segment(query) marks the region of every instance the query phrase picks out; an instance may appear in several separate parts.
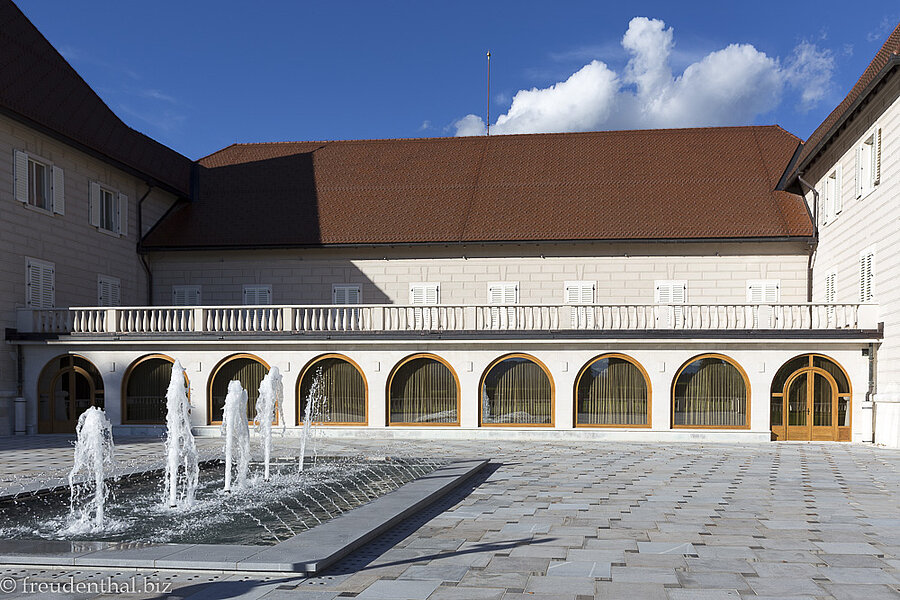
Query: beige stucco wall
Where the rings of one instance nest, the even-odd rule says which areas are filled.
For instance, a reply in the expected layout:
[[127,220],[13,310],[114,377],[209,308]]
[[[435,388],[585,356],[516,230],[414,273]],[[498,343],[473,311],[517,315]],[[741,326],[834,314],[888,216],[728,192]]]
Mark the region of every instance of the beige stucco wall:
[[[859,300],[859,257],[864,250],[875,249],[874,301],[879,305],[880,321],[884,322],[884,340],[878,351],[876,411],[881,414],[883,428],[876,441],[894,446],[900,446],[900,253],[896,250],[900,239],[900,73],[896,70],[885,84],[850,121],[803,177],[822,193],[822,180],[837,165],[841,165],[843,210],[826,224],[820,223],[820,239],[813,270],[813,300],[822,301],[825,296],[825,277],[832,271],[836,272],[836,301],[855,302]],[[881,183],[870,193],[858,199],[855,192],[856,147],[870,134],[874,127],[882,127],[882,168]],[[812,203],[812,193],[806,197]]]
[[471,246],[321,250],[173,252],[152,254],[155,304],[171,304],[172,285],[200,284],[203,304],[241,304],[244,284],[271,284],[275,304],[331,304],[333,283],[359,283],[363,304],[408,304],[410,283],[424,282],[440,283],[440,304],[469,304],[488,303],[488,283],[500,281],[519,282],[519,303],[563,303],[564,283],[570,280],[597,281],[597,303],[653,303],[655,280],[688,280],[687,302],[706,303],[745,303],[748,279],[776,279],[781,281],[781,299],[785,302],[806,302],[808,249],[804,243],[746,242],[741,243],[569,244],[514,244],[498,246]]
[[[7,117],[0,116],[0,255],[0,336],[7,327],[15,327],[15,309],[26,305],[26,257],[52,262],[55,266],[55,296],[57,306],[97,305],[97,275],[105,275],[120,278],[123,304],[146,303],[146,279],[136,253],[137,233],[137,201],[147,190],[147,183]],[[65,174],[65,215],[58,215],[22,204],[14,198],[14,150],[22,150],[46,160],[63,169]],[[89,223],[89,183],[93,179],[129,195],[128,234],[120,237],[100,231]],[[8,407],[16,393],[16,373],[15,348],[5,344],[0,356],[0,436],[9,433],[12,427]],[[172,204],[174,196],[154,189],[144,202],[145,229]]]

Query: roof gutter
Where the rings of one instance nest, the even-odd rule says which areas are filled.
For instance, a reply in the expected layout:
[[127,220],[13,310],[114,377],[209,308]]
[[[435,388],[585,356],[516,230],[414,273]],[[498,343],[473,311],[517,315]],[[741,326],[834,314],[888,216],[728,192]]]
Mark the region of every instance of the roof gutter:
[[410,247],[494,246],[501,245],[563,244],[568,245],[596,244],[673,243],[679,244],[702,243],[744,243],[751,242],[760,243],[795,242],[811,244],[817,241],[815,234],[811,236],[775,236],[767,237],[761,236],[709,238],[645,238],[597,239],[542,239],[498,240],[457,240],[422,242],[351,243],[321,244],[259,244],[237,245],[174,246],[152,245],[143,247],[142,252],[188,251],[265,250],[316,249],[328,250],[333,249],[381,248]]
[[859,95],[844,112],[838,120],[826,133],[823,137],[801,163],[797,165],[795,175],[799,177],[801,170],[808,166],[818,155],[823,148],[854,113],[867,98],[872,91],[876,88],[892,69],[900,65],[900,55],[893,54],[888,60],[884,67],[879,71],[868,85],[861,91]]

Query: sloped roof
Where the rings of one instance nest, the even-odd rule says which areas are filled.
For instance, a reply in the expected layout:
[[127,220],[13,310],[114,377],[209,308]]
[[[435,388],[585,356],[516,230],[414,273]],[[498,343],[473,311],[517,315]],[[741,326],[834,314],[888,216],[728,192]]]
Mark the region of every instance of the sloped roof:
[[757,126],[448,138],[235,144],[200,160],[195,201],[178,206],[144,238],[146,249],[230,248],[525,241],[700,239],[808,237],[814,233],[805,204],[799,196],[774,189],[800,141],[776,126]]
[[870,90],[870,85],[884,73],[886,67],[900,65],[900,22],[895,28],[846,97],[828,116],[810,136],[806,141],[796,163],[794,175],[813,159],[820,149],[831,137],[835,133],[837,128],[853,111],[858,104]]
[[96,154],[102,158],[147,176],[176,193],[189,195],[191,161],[177,152],[130,128],[121,121],[14,4],[11,0],[0,0],[0,110],[44,129],[52,135]]

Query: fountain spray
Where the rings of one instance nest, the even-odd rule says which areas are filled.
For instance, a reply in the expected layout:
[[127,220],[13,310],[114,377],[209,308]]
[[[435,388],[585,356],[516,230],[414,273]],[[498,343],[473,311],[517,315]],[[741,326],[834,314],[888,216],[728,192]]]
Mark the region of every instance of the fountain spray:
[[185,385],[184,369],[177,359],[172,368],[172,374],[166,396],[167,402],[167,411],[166,422],[167,428],[165,444],[167,458],[163,501],[173,508],[179,504],[179,483],[181,483],[180,502],[188,507],[193,504],[199,476],[198,454],[190,423],[190,406]]
[[281,433],[283,437],[285,430],[285,424],[283,410],[283,390],[282,377],[278,368],[274,365],[262,381],[259,390],[259,397],[256,404],[256,431],[260,433],[264,456],[264,481],[270,481],[270,461],[272,442],[272,424],[277,414],[281,427]]
[[302,473],[304,466],[306,445],[312,430],[312,425],[318,416],[317,405],[321,383],[322,370],[320,369],[313,380],[308,395],[307,395],[300,440],[299,463],[299,472]]
[[[107,469],[111,470],[114,464],[114,445],[112,435],[112,427],[103,410],[96,407],[90,407],[79,416],[76,428],[77,439],[74,452],[74,464],[69,474],[71,527],[75,527],[87,525],[91,531],[97,531],[103,528],[105,502],[108,492],[105,480]],[[92,498],[76,509],[80,497],[90,494],[93,490]],[[86,477],[83,487],[75,483],[76,476],[83,472]]]
[[247,410],[248,394],[242,387],[240,381],[234,380],[229,383],[223,411],[223,417],[221,429],[225,436],[225,474],[224,491],[231,492],[233,454],[237,453],[237,487],[245,487],[249,466],[250,453],[249,440],[249,428]]

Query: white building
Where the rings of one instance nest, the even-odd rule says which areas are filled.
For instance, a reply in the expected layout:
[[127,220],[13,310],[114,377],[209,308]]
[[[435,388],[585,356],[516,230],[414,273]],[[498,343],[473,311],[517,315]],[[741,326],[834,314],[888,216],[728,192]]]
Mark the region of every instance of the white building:
[[[853,270],[871,244],[889,249],[895,225],[886,223],[877,236],[862,232],[870,206],[887,210],[897,190],[898,153],[887,154],[900,128],[896,114],[898,28],[876,61],[878,74],[863,83],[806,144],[775,126],[432,139],[232,145],[194,164],[144,137],[127,147],[110,136],[106,154],[94,156],[90,141],[22,113],[28,102],[0,98],[11,127],[0,138],[9,148],[10,168],[0,172],[0,206],[34,220],[18,225],[66,242],[25,252],[4,248],[4,261],[24,263],[2,275],[15,283],[1,299],[15,361],[0,366],[10,397],[21,398],[11,428],[27,433],[72,431],[77,413],[92,404],[104,406],[120,434],[160,430],[171,360],[178,357],[187,369],[196,431],[216,433],[226,384],[236,377],[254,394],[264,370],[276,364],[286,376],[285,418],[292,427],[300,424],[313,378],[328,402],[319,415],[332,435],[362,436],[801,440],[873,441],[897,445],[900,424],[892,410],[893,316],[900,291],[890,288],[890,252],[864,259],[862,274]],[[833,165],[863,153],[869,131],[877,131],[870,165],[882,165],[878,182],[851,203],[849,177],[839,176],[847,195],[840,209],[822,200]],[[17,200],[16,161],[50,166],[51,195],[56,165],[65,172],[65,216]],[[10,3],[0,13],[3,44],[34,47],[60,77],[77,75]],[[90,196],[101,199],[142,215],[142,227],[112,232]],[[95,267],[97,300],[84,291],[61,297],[63,264],[67,289],[83,289],[93,247],[117,261],[105,271]],[[26,291],[21,271],[35,278]],[[801,181],[814,182],[817,197]]]

